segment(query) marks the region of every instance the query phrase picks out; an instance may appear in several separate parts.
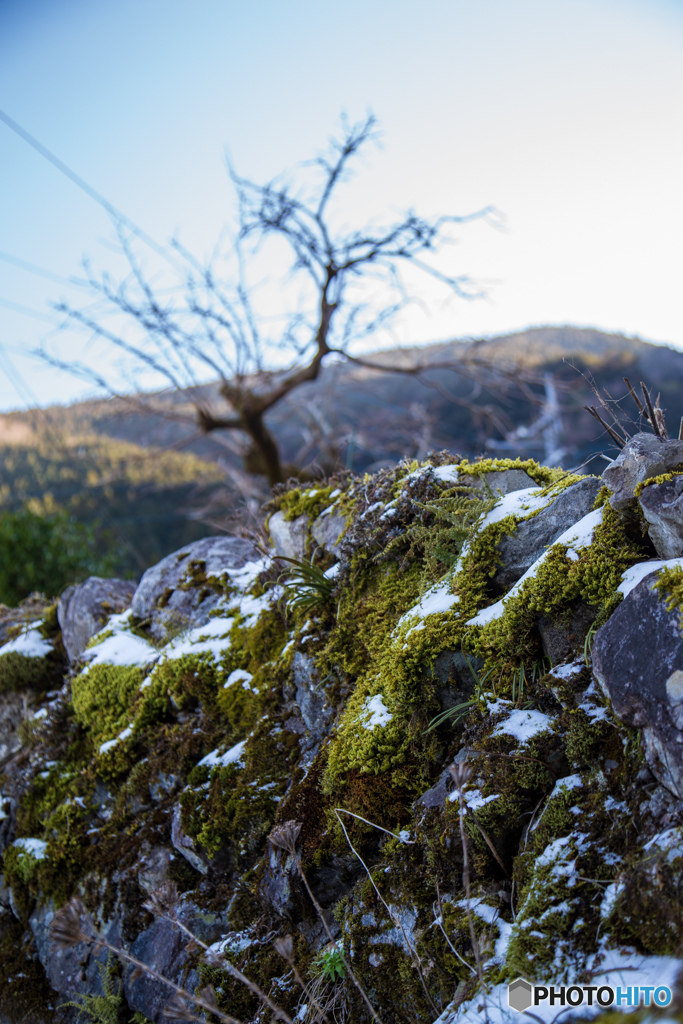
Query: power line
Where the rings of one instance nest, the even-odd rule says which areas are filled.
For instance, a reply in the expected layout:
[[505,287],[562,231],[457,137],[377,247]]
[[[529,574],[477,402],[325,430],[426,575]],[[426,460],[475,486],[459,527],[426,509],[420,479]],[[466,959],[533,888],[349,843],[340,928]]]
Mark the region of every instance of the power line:
[[162,247],[141,228],[111,203],[107,199],[20,125],[5,112],[0,109],[0,121],[4,122],[8,127],[69,179],[107,212],[111,218],[126,226],[159,255],[170,262],[172,262],[166,250]]

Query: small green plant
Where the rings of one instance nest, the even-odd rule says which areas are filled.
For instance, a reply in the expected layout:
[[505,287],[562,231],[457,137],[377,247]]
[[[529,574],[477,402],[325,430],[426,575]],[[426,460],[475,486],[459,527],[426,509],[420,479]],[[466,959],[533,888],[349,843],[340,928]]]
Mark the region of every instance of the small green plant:
[[319,952],[309,967],[309,974],[315,978],[321,978],[328,981],[333,981],[342,980],[346,973],[343,955],[336,943],[329,945]]
[[325,572],[311,562],[284,556],[278,556],[279,560],[288,563],[278,578],[278,584],[282,584],[285,588],[286,594],[286,606],[288,610],[293,611],[299,609],[306,611],[324,604],[331,596],[334,586],[334,581],[325,575]]
[[452,719],[454,725],[469,714],[478,705],[485,699],[484,685],[491,675],[494,669],[488,669],[483,675],[479,676],[466,654],[463,653],[475,682],[475,689],[473,695],[466,701],[445,710],[431,720],[424,734],[428,733],[439,727],[445,722]]
[[[103,994],[99,996],[87,994],[81,995],[82,1002],[70,1001],[60,1005],[59,1009],[67,1007],[77,1008],[79,1015],[84,1014],[97,1024],[118,1024],[120,1010],[122,1005],[121,984],[120,978],[116,984],[112,973],[116,963],[109,952],[106,961],[97,962],[102,984]],[[135,1017],[141,1017],[142,1023],[147,1019],[136,1013]]]

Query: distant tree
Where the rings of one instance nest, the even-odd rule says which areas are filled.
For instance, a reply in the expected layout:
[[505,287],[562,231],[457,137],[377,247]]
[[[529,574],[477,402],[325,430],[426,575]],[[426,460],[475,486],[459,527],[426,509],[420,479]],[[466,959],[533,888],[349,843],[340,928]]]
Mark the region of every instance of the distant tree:
[[74,521],[66,511],[58,510],[46,515],[26,507],[17,511],[0,513],[0,602],[13,606],[35,591],[42,592],[51,597],[58,596],[67,584],[83,580],[92,574],[101,573],[105,575],[111,570],[111,559],[100,557],[93,528]]
[[[480,294],[467,277],[447,274],[440,258],[456,224],[496,214],[490,207],[466,217],[444,216],[425,220],[411,210],[383,225],[340,226],[331,209],[359,153],[377,137],[376,119],[371,115],[356,125],[343,122],[340,134],[331,140],[327,153],[314,161],[314,182],[304,169],[290,183],[281,177],[263,186],[230,172],[238,198],[239,228],[236,238],[207,264],[201,264],[176,240],[170,251],[181,274],[181,286],[170,293],[154,286],[146,276],[128,229],[119,223],[119,238],[131,271],[122,283],[89,272],[89,282],[100,305],[94,309],[59,305],[69,322],[80,324],[124,353],[138,366],[158,372],[174,388],[191,390],[194,422],[201,432],[236,431],[246,440],[242,453],[246,472],[265,475],[271,486],[302,470],[285,464],[277,439],[266,422],[267,414],[289,393],[318,377],[326,357],[344,358],[373,369],[414,375],[446,368],[476,380],[485,379],[488,390],[509,377],[506,369],[481,363],[474,349],[459,360],[391,362],[359,358],[348,351],[352,342],[372,336],[413,299],[402,277],[402,268],[407,265],[435,279],[445,292],[468,299]],[[301,294],[301,306],[264,319],[257,311],[257,289],[247,281],[247,267],[258,263],[261,244],[270,239],[278,239],[287,259],[288,295]],[[215,412],[196,383],[209,372],[217,377],[224,408]],[[68,367],[111,390],[107,378],[82,365]],[[220,262],[227,257],[231,269],[225,273]]]

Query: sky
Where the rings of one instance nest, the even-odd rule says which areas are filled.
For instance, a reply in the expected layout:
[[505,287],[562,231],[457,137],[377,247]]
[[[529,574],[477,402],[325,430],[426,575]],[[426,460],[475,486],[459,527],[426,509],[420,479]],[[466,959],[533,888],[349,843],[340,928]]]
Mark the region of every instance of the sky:
[[[678,0],[514,0],[348,0],[342,5],[262,0],[257,5],[220,0],[119,0],[114,4],[82,0],[0,0],[0,109],[161,245],[177,235],[200,261],[209,256],[224,225],[235,224],[234,196],[226,169],[226,153],[239,173],[261,183],[321,152],[344,111],[353,122],[373,110],[383,128],[382,146],[368,150],[344,193],[343,222],[360,224],[410,208],[426,216],[469,213],[490,205],[501,213],[500,221],[463,223],[443,267],[478,281],[485,299],[449,301],[430,283],[415,284],[421,302],[398,321],[393,334],[370,339],[368,346],[493,335],[544,324],[592,326],[683,347],[680,277],[683,252],[683,3]],[[113,244],[115,234],[106,211],[7,126],[0,122],[0,410],[72,400],[93,392],[93,386],[32,356],[42,346],[66,362],[83,360],[119,388],[124,370],[115,355],[62,323],[52,306],[62,299],[79,308],[93,301],[90,293],[70,282],[82,275],[82,261],[120,281],[127,269]],[[280,284],[281,265],[262,256],[257,268],[270,303],[291,301],[291,282]],[[141,257],[160,285],[166,278],[143,243]]]

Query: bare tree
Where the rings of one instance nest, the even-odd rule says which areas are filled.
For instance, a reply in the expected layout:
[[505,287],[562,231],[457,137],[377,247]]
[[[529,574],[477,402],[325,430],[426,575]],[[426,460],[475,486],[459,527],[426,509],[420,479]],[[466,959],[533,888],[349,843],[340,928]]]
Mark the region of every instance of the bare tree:
[[[292,391],[318,378],[325,358],[335,355],[384,372],[388,370],[415,375],[445,367],[475,378],[483,371],[474,352],[469,359],[386,362],[352,357],[348,346],[384,327],[413,298],[403,278],[403,267],[412,267],[437,281],[446,293],[469,299],[480,294],[468,278],[444,273],[441,257],[456,224],[496,214],[490,207],[467,217],[445,216],[425,220],[411,210],[383,226],[338,227],[332,206],[361,151],[378,137],[375,118],[371,115],[356,125],[343,121],[341,133],[331,140],[327,153],[301,169],[292,183],[280,178],[261,186],[230,171],[238,199],[239,229],[235,238],[204,265],[176,240],[170,245],[169,258],[181,275],[181,286],[169,291],[154,286],[146,274],[127,226],[117,223],[120,243],[129,265],[129,274],[121,284],[87,270],[97,305],[78,309],[64,303],[58,307],[70,323],[81,324],[141,367],[158,373],[172,386],[191,396],[193,422],[200,432],[238,431],[247,442],[243,452],[245,471],[265,475],[272,485],[301,468],[285,465],[278,441],[265,421],[268,413]],[[279,319],[265,318],[258,311],[258,290],[248,281],[247,270],[259,261],[262,243],[276,238],[287,258],[288,294],[301,294],[301,306],[286,310]],[[223,408],[217,411],[198,381],[215,375]],[[136,401],[166,415],[187,419],[187,412],[140,397]],[[107,388],[108,380],[82,364],[68,366]],[[231,260],[232,273],[223,273],[222,259]],[[491,366],[484,368],[490,380]]]

